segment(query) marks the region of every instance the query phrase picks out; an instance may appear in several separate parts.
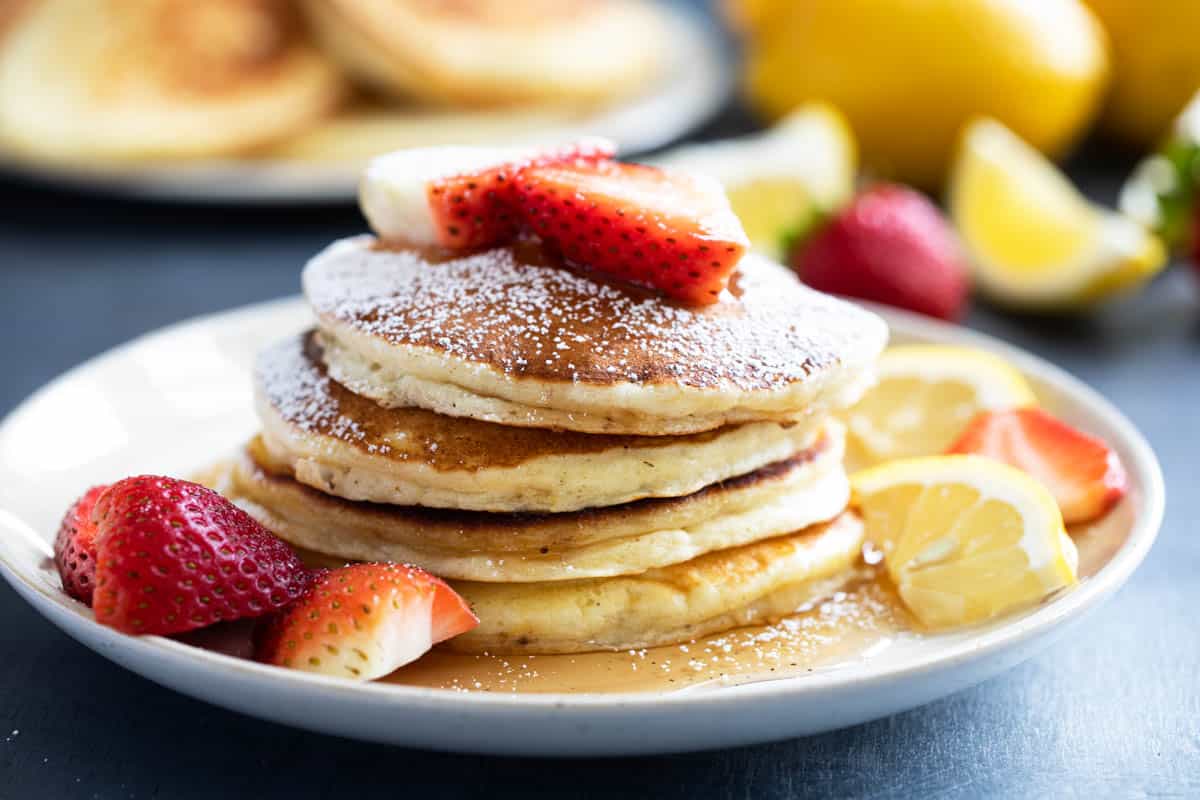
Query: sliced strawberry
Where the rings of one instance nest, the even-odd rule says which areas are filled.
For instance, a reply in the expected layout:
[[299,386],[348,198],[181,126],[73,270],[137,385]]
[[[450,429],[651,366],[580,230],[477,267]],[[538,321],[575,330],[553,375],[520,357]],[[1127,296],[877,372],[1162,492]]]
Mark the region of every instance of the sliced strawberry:
[[615,146],[610,142],[600,139],[590,139],[562,147],[530,152],[529,157],[433,180],[428,183],[427,198],[440,244],[448,248],[461,249],[488,247],[512,241],[520,232],[520,221],[515,209],[514,177],[521,169],[531,166],[560,165],[585,165],[608,161],[615,155]]
[[949,452],[984,455],[1007,463],[1023,470],[1044,484],[1054,496],[1067,523],[1080,523],[1098,518],[1110,509],[1127,491],[1126,473],[1118,457],[1101,439],[1078,430],[1038,408],[1022,408],[1014,410],[983,412],[973,420]]
[[91,607],[92,603],[96,571],[96,552],[95,539],[96,529],[91,518],[96,501],[104,491],[108,489],[108,485],[98,485],[90,489],[71,506],[62,520],[54,545],[54,560],[60,575],[64,591],[70,596]]
[[516,178],[521,213],[528,228],[574,263],[654,289],[693,304],[715,303],[749,242],[720,185],[707,177],[667,171],[644,165],[604,162],[558,166],[536,166],[522,170]]
[[300,596],[310,583],[310,574],[289,546],[268,532],[251,517],[218,494],[198,484],[167,477],[143,476],[120,480],[97,499],[92,516],[96,528],[97,559],[94,604],[97,621],[128,633],[165,635],[204,627],[213,623],[263,615],[286,606]]
[[373,681],[420,657],[437,643],[474,628],[479,622],[463,599],[441,580],[418,567],[389,563],[364,563],[321,572],[299,602],[268,621],[257,638],[255,659],[268,663],[332,676]]

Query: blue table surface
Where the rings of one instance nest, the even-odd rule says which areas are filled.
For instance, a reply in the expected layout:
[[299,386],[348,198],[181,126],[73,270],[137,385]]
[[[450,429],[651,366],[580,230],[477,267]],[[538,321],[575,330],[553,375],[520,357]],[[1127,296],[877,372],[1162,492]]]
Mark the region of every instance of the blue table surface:
[[[1094,386],[1128,414],[1156,448],[1169,485],[1165,528],[1148,559],[1117,597],[1041,656],[992,681],[911,712],[831,734],[731,751],[639,759],[559,761],[487,758],[406,751],[306,733],[243,717],[179,696],[125,671],[70,640],[38,616],[4,584],[0,592],[0,798],[393,797],[427,789],[446,797],[474,796],[833,797],[1200,797],[1200,511],[1197,458],[1200,444],[1200,275],[1179,264],[1135,297],[1086,318],[1038,320],[976,308],[968,322],[1058,363]],[[131,337],[186,317],[294,293],[303,261],[332,238],[363,229],[353,208],[257,210],[155,206],[63,194],[11,182],[0,187],[0,413],[8,411],[38,386],[73,365]],[[1072,162],[1071,171],[1092,196],[1111,203],[1130,158],[1092,148]]]

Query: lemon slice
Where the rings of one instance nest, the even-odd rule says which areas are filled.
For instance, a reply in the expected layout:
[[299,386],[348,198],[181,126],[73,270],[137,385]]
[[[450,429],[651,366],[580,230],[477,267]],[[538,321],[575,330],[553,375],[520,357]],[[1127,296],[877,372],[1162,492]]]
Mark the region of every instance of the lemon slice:
[[951,177],[950,211],[973,264],[978,287],[999,302],[1022,308],[1075,308],[1089,305],[1140,286],[1166,264],[1165,250],[1160,240],[1132,219],[1091,204],[1048,160],[995,120],[980,119],[967,126]]
[[856,146],[846,119],[835,109],[823,104],[812,104],[799,109],[763,133],[747,137],[683,147],[670,152],[655,160],[658,165],[707,173],[723,184],[735,213],[739,216],[754,247],[772,258],[784,258],[786,243],[795,235],[804,233],[820,216],[844,205],[853,193],[856,164]]
[[1036,397],[1020,372],[998,357],[975,348],[935,345],[904,345],[887,349],[877,363],[878,382],[856,405],[843,414],[848,433],[846,462],[850,469],[859,469],[894,459],[943,453],[959,436],[973,417],[981,411],[1022,407],[1036,404]]
[[1003,613],[1035,604],[1051,593],[1076,582],[1077,551],[1067,535],[1057,505],[1047,489],[1018,469],[983,457],[958,455],[899,460],[855,474],[852,478],[854,500],[866,524],[867,535],[884,552],[884,564],[908,610],[927,628],[944,628],[981,622]]

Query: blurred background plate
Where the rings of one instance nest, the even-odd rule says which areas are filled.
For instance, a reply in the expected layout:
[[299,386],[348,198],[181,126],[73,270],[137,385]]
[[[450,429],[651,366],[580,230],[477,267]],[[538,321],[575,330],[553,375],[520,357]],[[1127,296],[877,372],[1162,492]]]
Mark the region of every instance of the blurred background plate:
[[173,163],[82,166],[34,163],[0,152],[0,169],[11,175],[58,187],[149,199],[220,204],[337,203],[354,199],[361,167],[368,153],[432,143],[560,142],[588,134],[614,139],[625,157],[669,144],[694,130],[727,105],[734,85],[731,53],[721,33],[710,19],[684,6],[666,2],[663,7],[671,33],[662,76],[638,95],[586,112],[542,107],[496,110],[364,108],[339,115],[269,157]]

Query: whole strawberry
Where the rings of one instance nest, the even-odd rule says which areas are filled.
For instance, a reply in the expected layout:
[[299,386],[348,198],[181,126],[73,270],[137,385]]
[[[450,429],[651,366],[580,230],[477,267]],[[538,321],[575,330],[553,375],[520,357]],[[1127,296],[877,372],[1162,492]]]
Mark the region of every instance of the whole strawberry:
[[90,606],[92,602],[96,571],[96,552],[95,539],[96,529],[91,519],[94,506],[102,493],[110,487],[106,485],[98,485],[90,489],[71,506],[62,520],[54,545],[54,560],[60,575],[64,591],[70,596]]
[[290,547],[220,495],[198,484],[167,477],[139,476],[117,482],[97,499],[93,513],[97,554],[93,605],[97,621],[128,633],[165,635],[197,629],[219,622],[263,615],[284,607],[300,596],[307,587],[311,576]]
[[816,234],[793,256],[793,265],[804,282],[821,291],[878,302],[949,320],[957,320],[965,310],[970,286],[966,261],[958,243],[940,211],[919,192],[900,186],[880,183],[863,192]]

